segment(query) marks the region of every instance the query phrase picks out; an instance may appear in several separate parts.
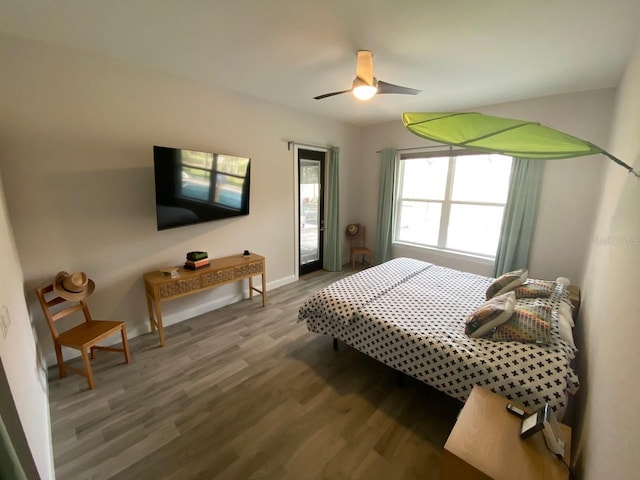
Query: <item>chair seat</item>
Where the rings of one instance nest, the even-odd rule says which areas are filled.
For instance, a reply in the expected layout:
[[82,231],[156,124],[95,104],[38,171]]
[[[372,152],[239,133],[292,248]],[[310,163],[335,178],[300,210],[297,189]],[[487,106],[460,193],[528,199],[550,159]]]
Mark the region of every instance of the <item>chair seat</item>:
[[356,258],[359,254],[363,256],[363,264],[366,259],[371,266],[373,259],[373,249],[366,247],[352,247],[350,250],[350,261],[353,270],[355,267]]
[[58,343],[62,345],[78,349],[86,348],[122,329],[123,321],[90,320],[76,326],[62,333],[58,337]]
[[373,263],[373,249],[366,247],[366,227],[358,223],[350,224],[345,228],[345,236],[349,239],[350,245],[350,263],[353,270],[355,267],[355,263],[357,255],[362,255],[362,260],[363,264],[367,261],[371,266]]

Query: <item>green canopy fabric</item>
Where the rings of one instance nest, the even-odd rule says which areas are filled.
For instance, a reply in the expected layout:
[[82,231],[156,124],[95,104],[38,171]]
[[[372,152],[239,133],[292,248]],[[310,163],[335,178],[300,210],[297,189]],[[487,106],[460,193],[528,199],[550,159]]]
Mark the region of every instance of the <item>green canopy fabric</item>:
[[596,145],[584,140],[534,122],[498,117],[472,112],[453,112],[425,113],[412,112],[403,114],[403,124],[414,134],[436,142],[483,151],[501,153],[515,157],[537,159],[562,159],[597,154],[605,155],[637,176],[633,168]]

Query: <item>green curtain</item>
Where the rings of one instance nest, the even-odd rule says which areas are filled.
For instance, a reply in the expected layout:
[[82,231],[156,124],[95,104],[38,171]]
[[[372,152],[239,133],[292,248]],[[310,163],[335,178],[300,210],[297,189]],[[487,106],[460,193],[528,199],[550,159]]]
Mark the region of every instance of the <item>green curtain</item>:
[[378,215],[377,220],[378,226],[377,231],[376,254],[376,263],[382,263],[392,259],[393,214],[394,190],[394,181],[396,150],[392,148],[388,148],[381,151],[381,160],[379,182]]
[[506,272],[527,267],[531,241],[533,233],[537,207],[541,173],[543,166],[542,161],[533,159],[514,158],[508,194],[494,267],[494,276],[497,277]]
[[325,227],[326,237],[324,260],[324,269],[330,271],[342,271],[342,236],[340,230],[339,208],[340,204],[339,199],[339,147],[330,147],[330,158],[328,164],[327,207],[327,218]]

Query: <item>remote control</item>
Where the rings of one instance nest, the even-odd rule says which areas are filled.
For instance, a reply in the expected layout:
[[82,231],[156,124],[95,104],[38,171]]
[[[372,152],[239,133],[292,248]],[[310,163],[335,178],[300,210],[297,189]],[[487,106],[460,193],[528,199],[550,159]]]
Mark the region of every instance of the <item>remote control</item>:
[[510,403],[509,402],[506,406],[507,411],[521,418],[525,416],[526,412]]

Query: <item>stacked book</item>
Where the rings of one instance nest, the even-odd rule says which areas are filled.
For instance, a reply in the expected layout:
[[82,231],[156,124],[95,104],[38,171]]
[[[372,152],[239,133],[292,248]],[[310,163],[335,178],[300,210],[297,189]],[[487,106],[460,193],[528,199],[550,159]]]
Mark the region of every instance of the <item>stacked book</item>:
[[159,270],[161,271],[163,275],[168,276],[172,278],[176,278],[179,277],[179,273],[178,268],[174,267],[169,267]]
[[192,270],[199,270],[197,269],[208,267],[210,263],[207,252],[197,251],[187,253],[186,260],[184,266],[184,268]]

